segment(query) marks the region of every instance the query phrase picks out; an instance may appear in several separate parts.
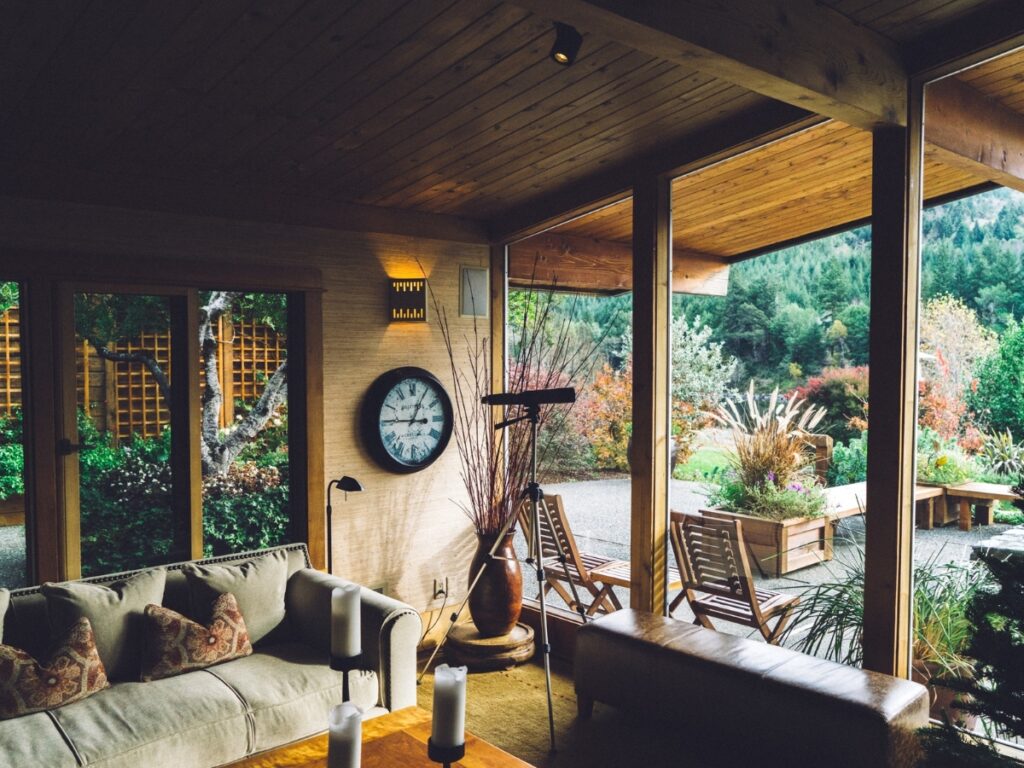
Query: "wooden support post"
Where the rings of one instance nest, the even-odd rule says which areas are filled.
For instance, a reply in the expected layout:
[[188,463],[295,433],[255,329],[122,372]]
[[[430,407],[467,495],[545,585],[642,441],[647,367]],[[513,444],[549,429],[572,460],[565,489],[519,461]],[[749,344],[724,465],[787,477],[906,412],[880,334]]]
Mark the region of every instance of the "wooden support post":
[[[53,369],[55,401],[55,441],[66,440],[71,444],[79,443],[77,424],[77,401],[76,366],[77,346],[75,331],[74,288],[68,283],[62,283],[46,291],[51,296],[50,315],[46,321],[53,324],[52,348],[47,357],[55,361]],[[61,579],[72,580],[82,577],[81,540],[81,524],[79,494],[80,467],[78,452],[59,453],[51,444],[48,448],[56,454],[56,486],[60,491],[60,518],[57,531],[57,546],[61,563]],[[32,318],[36,316],[37,308],[31,306]]]
[[908,98],[908,127],[881,127],[874,130],[873,145],[871,314],[870,349],[871,428],[868,449],[864,633],[864,668],[902,677],[909,675],[912,634],[912,543],[914,515],[916,396],[920,254],[919,239],[922,193],[922,86],[915,82]]
[[54,350],[58,348],[55,335],[55,304],[52,283],[46,279],[29,279],[23,286],[20,321],[22,360],[22,387],[25,422],[24,437],[27,542],[31,550],[28,578],[30,584],[77,577],[78,561],[76,552],[72,563],[74,576],[66,568],[63,498],[58,491],[61,466],[55,447],[61,428],[59,405],[61,394],[58,384],[58,375],[54,367]]
[[[507,317],[509,273],[509,249],[507,245],[491,245],[489,259],[489,302],[490,374],[490,393],[505,392],[507,384],[507,336],[506,329]],[[507,458],[507,445],[501,441],[501,448],[506,449],[499,458],[501,471],[496,475],[502,487],[494,490],[499,493],[503,490],[505,474],[505,462]],[[495,424],[504,418],[504,407],[494,406],[491,413]]]
[[194,559],[203,557],[202,504],[202,478],[200,452],[201,408],[199,388],[196,383],[200,378],[199,314],[197,290],[191,289],[184,295],[170,297],[171,317],[171,334],[170,364],[171,376],[170,423],[173,444],[171,460],[172,476],[175,557]]
[[670,382],[669,351],[672,264],[671,243],[671,187],[669,178],[650,176],[638,180],[634,187],[633,212],[633,420],[631,470],[631,607],[663,614],[666,607],[666,536],[668,512]]
[[506,357],[507,353],[506,330],[508,291],[509,249],[503,244],[491,246],[489,271],[490,293],[489,321],[490,327],[490,338],[491,392],[504,392],[506,384]]
[[324,570],[327,562],[325,498],[323,370],[323,313],[321,292],[314,290],[288,293],[288,436],[292,478],[305,478],[305,484],[293,481],[291,489],[291,537],[293,541],[307,541],[312,567]]

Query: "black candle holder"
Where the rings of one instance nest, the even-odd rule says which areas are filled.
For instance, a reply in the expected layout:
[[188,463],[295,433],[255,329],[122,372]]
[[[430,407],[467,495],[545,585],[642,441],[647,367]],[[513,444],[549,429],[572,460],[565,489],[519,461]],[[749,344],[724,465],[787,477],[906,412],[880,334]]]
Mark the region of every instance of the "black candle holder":
[[460,760],[465,756],[465,743],[451,747],[435,745],[432,740],[428,737],[428,756],[431,761],[443,764],[446,768],[450,768],[451,764]]
[[343,672],[343,702],[350,700],[349,672],[360,668],[362,659],[362,652],[350,657],[337,656],[331,653],[329,665],[332,670]]

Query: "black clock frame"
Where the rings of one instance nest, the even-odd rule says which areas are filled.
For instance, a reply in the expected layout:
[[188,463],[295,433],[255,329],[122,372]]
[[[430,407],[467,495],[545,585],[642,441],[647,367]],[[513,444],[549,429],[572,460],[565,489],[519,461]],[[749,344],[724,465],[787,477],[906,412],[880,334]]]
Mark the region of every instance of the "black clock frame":
[[[361,420],[360,429],[363,442],[371,456],[381,467],[392,472],[406,474],[423,470],[435,462],[445,451],[453,431],[453,410],[451,400],[445,388],[438,378],[428,371],[419,367],[407,366],[392,369],[380,375],[368,388],[361,406]],[[445,419],[440,440],[436,449],[426,461],[415,464],[408,464],[397,459],[386,450],[379,426],[380,413],[385,398],[395,385],[406,378],[418,378],[426,381],[437,391],[442,407]]]

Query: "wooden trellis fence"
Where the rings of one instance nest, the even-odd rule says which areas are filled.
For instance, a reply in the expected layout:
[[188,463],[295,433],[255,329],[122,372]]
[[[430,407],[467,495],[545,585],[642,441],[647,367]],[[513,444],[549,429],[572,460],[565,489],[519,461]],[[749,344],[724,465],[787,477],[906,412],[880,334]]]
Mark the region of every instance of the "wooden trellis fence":
[[[109,432],[119,440],[128,439],[133,434],[148,437],[157,436],[169,421],[169,413],[155,380],[144,366],[136,363],[116,363],[102,359],[86,341],[80,339],[76,371],[79,403],[99,430]],[[252,403],[258,399],[265,383],[286,357],[286,338],[267,326],[253,321],[222,319],[218,326],[218,372],[224,394],[224,404],[220,420],[222,428],[235,420],[235,402]],[[17,306],[0,315],[0,415],[8,415],[21,404],[20,326]],[[164,371],[170,376],[171,341],[169,332],[143,334],[138,338],[110,345],[115,352],[146,351],[153,355]],[[204,376],[198,384],[204,386]]]

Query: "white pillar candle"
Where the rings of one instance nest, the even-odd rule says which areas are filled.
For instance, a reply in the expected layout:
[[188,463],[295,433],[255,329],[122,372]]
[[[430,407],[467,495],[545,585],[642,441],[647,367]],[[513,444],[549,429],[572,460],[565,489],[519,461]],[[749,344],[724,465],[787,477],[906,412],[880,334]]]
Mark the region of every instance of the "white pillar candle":
[[347,584],[332,589],[331,604],[331,654],[336,657],[349,658],[361,654],[360,587],[356,584]]
[[346,702],[331,708],[329,716],[329,734],[327,767],[332,768],[359,768],[361,756],[361,732],[362,710],[351,702]]
[[435,668],[434,679],[433,713],[431,740],[435,746],[443,748],[457,747],[465,743],[465,714],[467,667],[449,667],[446,663]]

